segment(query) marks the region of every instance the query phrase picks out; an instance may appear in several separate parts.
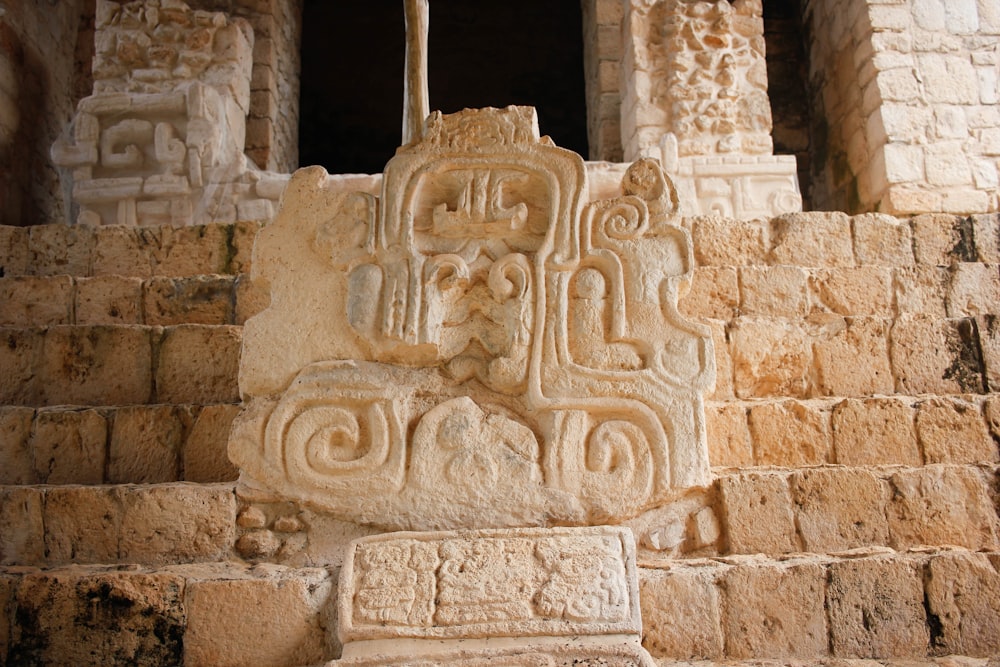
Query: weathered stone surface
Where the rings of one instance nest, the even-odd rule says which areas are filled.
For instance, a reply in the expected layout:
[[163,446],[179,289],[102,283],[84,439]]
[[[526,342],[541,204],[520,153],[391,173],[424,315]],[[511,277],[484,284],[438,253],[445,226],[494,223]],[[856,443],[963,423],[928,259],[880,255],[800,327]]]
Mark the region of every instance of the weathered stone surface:
[[260,313],[267,308],[270,302],[270,296],[266,287],[256,283],[249,279],[249,275],[244,274],[237,277],[234,288],[235,298],[234,323],[241,326],[250,318]]
[[156,276],[145,283],[143,309],[146,324],[155,325],[194,324],[219,325],[232,324],[234,315],[234,278],[226,276],[198,276],[178,279]]
[[44,545],[45,558],[33,562],[46,562],[50,564],[77,563],[118,563],[122,516],[122,491],[115,487],[63,487],[50,489],[46,492],[44,509],[45,527]]
[[156,665],[179,664],[183,661],[184,611],[184,579],[168,573],[113,572],[97,573],[63,570],[51,573],[26,574],[23,578],[16,593],[17,617],[22,620],[13,627],[9,657],[10,664],[61,664],[99,667],[111,664],[143,664]]
[[18,580],[12,577],[0,575],[0,655],[7,657],[9,651],[12,619],[15,606],[14,599],[17,584]]
[[11,329],[0,329],[0,368],[5,369],[0,375],[0,404],[33,405],[38,403],[40,390],[36,370],[43,353],[44,337],[40,329]]
[[68,410],[39,410],[36,414],[29,443],[32,454],[36,481],[46,484],[100,484],[104,481],[104,473],[107,454],[108,428],[104,415],[95,410],[72,411]]
[[113,275],[103,275],[94,277],[76,279],[75,323],[82,325],[143,324],[142,297],[142,278]]
[[817,269],[810,273],[809,284],[814,308],[819,306],[833,313],[844,316],[860,316],[889,317],[893,315],[893,295],[892,272],[887,268],[871,266],[861,267],[842,267],[827,269]]
[[734,371],[734,389],[739,398],[760,398],[778,396],[803,397],[807,394],[809,370],[813,358],[805,333],[798,324],[746,318],[738,318],[729,332],[732,343],[732,360]]
[[952,265],[947,297],[947,312],[949,317],[974,317],[984,315],[996,315],[1000,310],[1000,267],[996,264],[960,262]]
[[0,268],[5,276],[25,275],[29,273],[30,261],[28,246],[29,228],[0,225]]
[[3,487],[0,491],[0,565],[41,563],[45,554],[42,492],[36,488]]
[[911,226],[905,221],[887,215],[874,213],[855,216],[851,218],[855,254],[860,264],[889,267],[896,266],[908,266],[914,263]]
[[186,481],[204,483],[235,481],[239,472],[227,457],[227,441],[232,423],[240,409],[237,405],[213,405],[202,408],[194,422],[183,445],[182,458],[183,477]]
[[996,554],[954,552],[937,555],[931,558],[926,571],[926,604],[934,632],[931,638],[935,652],[975,656],[995,656],[1000,646],[1000,576]]
[[730,352],[730,345],[728,332],[725,324],[719,321],[712,321],[708,322],[710,328],[715,352],[716,376],[715,390],[707,397],[713,400],[726,400],[734,397],[734,382],[732,358]]
[[877,658],[921,656],[926,653],[930,639],[924,605],[924,592],[919,563],[911,561],[874,558],[865,558],[831,564],[827,593],[830,615],[831,648],[835,656],[846,658]]
[[90,274],[91,256],[95,246],[94,228],[84,225],[71,226],[63,225],[36,225],[29,230],[28,248],[30,255],[29,265],[32,274],[40,276],[69,275],[74,276],[85,276]]
[[668,571],[640,570],[640,596],[643,625],[643,646],[655,657],[667,657],[677,659],[718,659],[723,657],[724,649],[719,589],[713,571],[678,567]]
[[750,564],[737,566],[725,574],[722,580],[727,613],[723,621],[728,656],[732,658],[813,658],[826,653],[828,640],[824,604],[824,570],[819,564],[793,562],[777,567],[767,567]]
[[989,433],[982,411],[978,405],[958,398],[937,398],[923,401],[917,405],[916,425],[917,433],[927,463],[964,463],[995,462],[1000,460],[996,443]]
[[864,400],[852,399],[844,400],[835,406],[832,413],[832,426],[835,462],[844,465],[854,466],[867,465],[897,465],[920,466],[923,462],[915,427],[915,410],[906,401],[889,398],[873,398]]
[[799,550],[799,541],[795,528],[793,507],[787,477],[779,474],[742,473],[721,477],[718,482],[725,519],[729,550],[733,553],[764,553],[773,554],[790,552]]
[[158,405],[119,408],[115,413],[109,447],[108,482],[115,484],[127,483],[140,484],[171,482],[179,480],[180,450],[191,421],[190,415],[185,409],[172,406]]
[[9,327],[46,326],[65,324],[70,324],[73,304],[73,280],[68,276],[38,277],[21,276],[0,278],[0,326]]
[[916,215],[911,221],[913,233],[913,245],[915,257],[918,264],[948,266],[954,261],[975,261],[974,255],[969,254],[973,249],[973,239],[963,233],[962,219],[953,215],[937,214]]
[[810,267],[822,267],[855,266],[850,227],[850,220],[846,214],[830,213],[792,213],[775,218],[771,222],[771,235],[772,245],[769,257],[771,263]]
[[31,408],[11,406],[1,406],[0,411],[0,485],[19,484],[32,484],[35,480],[32,454],[28,444],[34,412]]
[[919,315],[902,315],[894,324],[890,333],[890,353],[897,390],[910,394],[928,393],[937,394],[978,393],[984,391],[984,384],[978,342],[975,335],[974,321],[969,319],[941,320]]
[[764,239],[764,231],[759,221],[738,221],[718,217],[706,216],[694,218],[692,225],[692,230],[695,258],[699,266],[737,266],[766,264],[766,249]]
[[747,421],[747,407],[741,404],[706,406],[706,427],[709,450],[709,461],[713,467],[739,467],[754,465],[754,456]]
[[986,484],[975,469],[956,466],[929,466],[922,469],[903,471],[894,474],[889,478],[890,498],[887,508],[891,546],[899,550],[918,545],[954,545],[974,549],[993,549],[997,548],[996,514],[987,495]]
[[885,515],[887,490],[879,479],[865,470],[837,468],[833,469],[814,469],[795,473],[789,481],[796,510],[796,524],[805,550],[818,553],[843,551],[860,547],[886,544],[888,540],[888,527]]
[[802,318],[808,313],[807,274],[804,269],[794,266],[774,266],[772,267],[744,267],[739,270],[740,293],[740,311],[743,315],[787,318]]
[[759,465],[773,465],[791,467],[822,464],[829,460],[831,444],[830,423],[830,414],[825,405],[795,401],[774,402],[754,405],[750,410],[748,420],[756,461]]
[[819,389],[823,394],[838,396],[862,396],[876,394],[892,394],[895,387],[889,356],[888,341],[889,323],[882,319],[863,317],[832,320],[828,322],[813,344],[813,352],[818,374]]
[[118,225],[107,225],[96,229],[96,241],[93,259],[92,274],[96,276],[111,276],[144,277],[153,275],[156,263],[155,256],[159,255],[161,244],[161,230],[156,227],[135,228]]
[[330,657],[328,634],[332,631],[329,615],[335,583],[327,570],[316,569],[285,572],[263,569],[232,580],[193,581],[188,584],[186,611],[189,618],[184,636],[184,664],[201,667],[235,667],[249,664],[273,667],[292,667],[319,662]]
[[232,326],[180,325],[166,329],[159,344],[156,377],[156,395],[158,401],[166,403],[217,403],[234,402],[239,399],[237,376],[240,356],[241,328]]
[[949,277],[948,269],[944,267],[922,265],[897,269],[893,272],[895,300],[898,314],[922,314],[928,316],[941,318],[946,317],[946,296]]
[[739,306],[739,287],[736,268],[731,267],[706,266],[694,268],[690,291],[679,300],[678,307],[680,312],[691,318],[708,318],[725,321],[733,319]]

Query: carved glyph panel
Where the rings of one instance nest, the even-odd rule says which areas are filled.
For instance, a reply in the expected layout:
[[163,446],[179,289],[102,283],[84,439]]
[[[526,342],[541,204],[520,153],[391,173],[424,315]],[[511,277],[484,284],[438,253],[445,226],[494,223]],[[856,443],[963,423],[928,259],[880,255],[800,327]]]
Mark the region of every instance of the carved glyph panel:
[[538,137],[534,109],[514,107],[430,115],[421,141],[402,148],[386,167],[381,197],[331,192],[322,168],[300,169],[288,184],[277,219],[256,239],[253,279],[270,290],[271,306],[246,324],[239,382],[247,405],[230,439],[230,456],[251,480],[349,520],[397,529],[430,529],[602,523],[624,519],[709,479],[701,394],[714,382],[714,358],[709,330],[681,318],[675,305],[693,270],[689,236],[677,223],[676,191],[655,161],[642,159],[625,172],[620,197],[589,201],[583,159]]

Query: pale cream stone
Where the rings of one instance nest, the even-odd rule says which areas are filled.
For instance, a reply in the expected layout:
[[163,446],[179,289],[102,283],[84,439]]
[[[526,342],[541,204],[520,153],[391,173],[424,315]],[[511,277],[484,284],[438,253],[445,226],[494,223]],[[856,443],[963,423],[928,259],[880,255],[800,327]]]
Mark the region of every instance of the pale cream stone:
[[105,463],[107,458],[108,426],[104,415],[95,410],[72,411],[68,410],[41,410],[36,413],[29,443],[35,471],[35,478],[38,482],[48,484],[101,484],[104,480]]
[[731,342],[735,394],[741,398],[762,398],[776,396],[786,396],[801,397],[807,394],[812,354],[805,333],[797,323],[739,317],[728,331]]
[[926,463],[991,463],[1000,461],[997,446],[989,432],[979,405],[957,398],[933,398],[917,404],[916,427]]
[[809,283],[812,308],[821,308],[842,316],[862,316],[891,317],[894,313],[892,272],[887,268],[871,266],[818,269],[810,272]]
[[692,222],[692,233],[695,256],[699,266],[736,266],[766,264],[766,251],[764,229],[759,221],[739,221],[713,216],[695,217]]
[[863,214],[851,218],[855,252],[859,264],[888,267],[901,266],[911,266],[914,262],[912,245],[912,234],[910,226],[906,222],[884,214]]
[[993,264],[1000,263],[1000,214],[994,214],[971,215],[978,261]]
[[742,315],[774,317],[794,319],[804,317],[808,311],[807,274],[802,268],[791,266],[774,266],[772,267],[742,267],[739,272],[740,294],[740,311]]
[[996,553],[970,553],[954,552],[933,556],[928,565],[925,585],[927,610],[937,622],[939,630],[935,640],[942,651],[963,655],[980,656],[995,656],[1000,628],[1000,580]]
[[760,465],[773,465],[789,467],[796,467],[826,463],[829,459],[831,446],[830,415],[825,405],[790,400],[755,405],[749,410],[748,421],[754,448],[756,462]]
[[144,282],[143,297],[143,310],[145,323],[149,325],[160,325],[195,324],[218,325],[232,324],[234,315],[234,278],[226,276],[198,276],[185,278],[154,277]]
[[868,546],[886,545],[888,538],[888,527],[885,516],[886,490],[880,480],[866,470],[836,468],[832,469],[814,469],[795,473],[791,478],[790,484],[796,508],[796,524],[805,550],[818,553],[828,553]]
[[866,558],[838,562],[831,565],[827,596],[829,601],[831,646],[834,655],[846,658],[875,658],[920,656],[926,652],[930,639],[924,604],[924,594],[920,563],[914,561],[877,558]]
[[711,330],[715,354],[716,374],[715,388],[707,397],[712,400],[726,400],[734,397],[734,384],[733,365],[730,350],[729,337],[726,324],[719,321],[709,321],[709,326]]
[[44,535],[45,525],[43,517],[43,495],[41,489],[33,488],[6,487],[0,490],[0,564],[7,565],[33,564],[44,562],[46,555]]
[[345,519],[392,528],[428,528],[600,522],[629,517],[685,488],[708,483],[708,464],[701,396],[714,382],[714,354],[708,328],[685,320],[677,313],[677,296],[690,279],[693,263],[688,234],[678,223],[676,192],[655,161],[638,161],[624,173],[621,198],[588,202],[583,160],[538,138],[533,109],[513,107],[430,115],[422,140],[400,150],[386,168],[381,201],[365,193],[343,194],[326,188],[326,173],[317,168],[300,170],[286,186],[278,219],[260,233],[253,258],[253,280],[271,286],[270,307],[246,322],[239,384],[249,404],[233,428],[229,453],[247,478]]
[[14,485],[31,484],[36,481],[32,453],[29,446],[29,440],[34,412],[31,408],[12,406],[1,406],[0,411],[0,480],[1,485]]
[[920,315],[902,315],[893,325],[890,335],[890,355],[897,388],[901,392],[912,394],[926,393],[939,394],[975,393],[983,390],[982,370],[971,320],[942,320]]
[[837,396],[860,396],[876,394],[891,394],[895,389],[888,348],[889,322],[880,318],[857,317],[832,320],[814,337],[813,354],[818,375],[818,387],[821,394]]
[[99,276],[75,279],[75,324],[83,325],[143,324],[142,300],[142,278],[112,275]]
[[643,622],[644,647],[655,657],[665,656],[675,659],[720,659],[725,655],[721,625],[720,593],[715,574],[711,570],[677,567],[668,571],[652,570],[640,570],[640,597]]
[[737,403],[706,406],[706,424],[710,462],[713,467],[738,467],[751,466],[755,463],[747,421],[747,409],[745,405]]
[[961,219],[953,215],[941,214],[927,214],[916,216],[910,220],[913,232],[915,258],[918,264],[945,266],[949,265],[954,261],[975,261],[975,257],[966,257],[971,239],[963,239]]
[[201,408],[184,442],[181,462],[184,480],[192,482],[205,483],[235,481],[239,472],[227,457],[227,442],[232,423],[239,411],[239,405],[211,405]]
[[942,318],[946,316],[946,296],[949,274],[945,267],[931,266],[915,266],[906,268],[896,269],[893,273],[893,286],[897,311],[901,314],[921,314]]
[[730,267],[707,267],[695,267],[689,292],[679,300],[678,309],[684,316],[697,319],[708,318],[717,320],[728,321],[733,319],[739,307],[739,287],[736,268]]
[[719,478],[720,495],[724,513],[729,552],[734,553],[756,553],[779,554],[800,550],[799,539],[796,533],[792,503],[787,477],[779,474],[741,473]]
[[920,466],[923,462],[915,428],[915,410],[904,401],[890,398],[872,398],[863,400],[853,399],[844,400],[835,406],[832,413],[832,426],[835,463],[851,466],[872,465],[897,465]]
[[780,216],[771,220],[771,246],[770,257],[771,263],[810,267],[823,267],[854,266],[855,262],[850,227],[850,218],[844,213],[793,213]]
[[928,466],[924,468],[895,473],[888,479],[891,491],[887,512],[890,534],[890,545],[898,550],[920,545],[952,545],[975,549],[996,549],[998,544],[995,525],[996,517],[987,494],[986,483],[975,468],[957,466]]
[[812,658],[826,653],[828,640],[824,596],[825,572],[821,565],[813,563],[793,563],[765,566],[749,564],[735,567],[723,576],[725,607],[729,610],[723,621],[728,657],[749,659],[774,658]]
[[9,327],[45,326],[71,324],[71,318],[73,299],[73,280],[68,276],[34,277],[21,276],[0,278],[0,326]]
[[1000,265],[991,264],[961,262],[952,265],[947,298],[947,311],[949,317],[972,317],[989,314],[997,314],[1000,309]]
[[164,403],[179,403],[183,402],[214,403],[235,402],[239,397],[237,377],[240,356],[241,330],[236,326],[179,325],[165,330],[159,345],[156,372],[156,392],[157,400]]

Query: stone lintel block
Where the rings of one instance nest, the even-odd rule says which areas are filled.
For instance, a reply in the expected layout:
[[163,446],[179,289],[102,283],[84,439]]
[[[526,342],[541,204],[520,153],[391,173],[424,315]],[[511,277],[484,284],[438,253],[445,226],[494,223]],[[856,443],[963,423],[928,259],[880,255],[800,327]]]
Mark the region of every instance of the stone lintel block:
[[182,324],[224,325],[233,323],[235,304],[233,276],[195,276],[182,278],[154,277],[145,282],[143,293],[143,311],[146,324],[164,326]]
[[739,659],[794,658],[798,657],[813,659],[826,654],[828,642],[824,597],[826,570],[821,564],[792,561],[779,566],[748,564],[736,566],[725,574],[722,581],[726,612],[723,622],[728,657]]
[[925,576],[925,587],[928,612],[935,623],[931,626],[936,630],[931,639],[935,652],[981,657],[996,656],[1000,648],[1000,557],[995,553],[971,553],[956,551],[933,556],[929,561]]
[[976,323],[971,319],[940,319],[922,315],[903,314],[894,322],[890,334],[890,354],[897,391],[911,395],[923,393],[940,394],[981,393],[985,388]]
[[972,467],[933,465],[918,469],[900,471],[889,476],[890,498],[887,508],[891,546],[899,550],[921,545],[943,546],[950,545],[974,549],[997,549],[996,515],[989,498],[986,482],[978,470]]
[[870,398],[866,399],[849,399],[842,401],[835,406],[832,413],[832,431],[835,463],[851,466],[876,465],[895,465],[920,466],[923,462],[915,428],[915,410],[906,400],[891,398]]
[[794,473],[790,481],[792,494],[796,507],[796,521],[805,551],[820,553],[829,553],[869,546],[885,545],[888,540],[888,526],[885,515],[887,490],[881,481],[868,471],[838,467],[811,469]]
[[640,569],[640,598],[643,623],[643,646],[655,657],[668,657],[674,659],[721,659],[724,655],[720,598],[717,572],[710,568],[675,567],[667,571]]
[[681,313],[688,317],[698,319],[709,318],[728,322],[733,319],[739,307],[739,287],[736,267],[701,266],[694,269],[689,293],[679,300],[678,307]]
[[240,409],[239,405],[210,405],[202,408],[198,414],[183,446],[182,465],[184,481],[206,483],[236,481],[239,471],[230,461],[227,454],[227,443],[232,423]]
[[778,402],[761,403],[750,407],[748,421],[757,465],[792,467],[823,464],[829,462],[831,446],[830,413],[827,405],[822,403],[789,400]]
[[742,221],[712,216],[699,216],[691,220],[695,259],[699,266],[738,266],[766,264],[766,250],[764,229],[759,221]]
[[729,331],[731,343],[735,394],[741,398],[761,398],[778,396],[801,397],[807,396],[812,355],[804,330],[797,323],[741,317],[734,322]]
[[924,604],[924,591],[920,563],[912,559],[863,558],[836,562],[830,565],[827,593],[830,621],[831,647],[835,656],[845,658],[880,658],[922,656],[926,654],[930,639]]
[[102,275],[93,277],[77,278],[75,282],[75,323],[79,325],[98,325],[143,324],[142,305],[142,278],[116,275]]
[[747,406],[741,403],[724,403],[706,406],[705,413],[710,465],[714,467],[745,467],[754,465],[753,451],[747,420]]
[[218,403],[237,402],[239,398],[237,375],[239,364],[242,328],[234,326],[181,325],[165,329],[158,348],[156,383],[156,398],[161,403]]
[[817,213],[787,213],[771,220],[771,250],[769,256],[770,263],[814,267],[855,266],[855,261],[852,240],[850,218],[845,214],[837,212],[831,213]]
[[41,489],[34,487],[7,487],[0,487],[0,564],[6,565],[38,564],[44,562],[45,554],[43,507],[43,494]]
[[917,404],[916,425],[917,434],[927,463],[950,463],[959,464],[994,463],[1000,460],[996,444],[989,431],[979,404],[956,397],[930,398]]
[[42,277],[22,276],[0,278],[0,326],[13,327],[48,326],[71,323],[73,300],[73,279],[69,276],[46,276]]
[[876,213],[869,213],[852,217],[851,222],[853,230],[855,254],[859,264],[885,267],[908,266],[914,264],[912,233],[911,227],[907,222],[888,215]]
[[879,266],[863,266],[861,267],[842,267],[826,269],[816,269],[810,272],[809,284],[812,307],[847,317],[855,316],[890,317],[894,314],[893,301],[893,278],[891,269]]
[[104,472],[107,453],[108,427],[104,414],[96,410],[43,409],[36,412],[29,443],[37,482],[45,484],[101,484],[104,480]]
[[36,482],[32,456],[29,444],[29,440],[34,413],[32,408],[16,406],[0,406],[0,485],[32,484]]
[[719,485],[729,551],[738,554],[758,553],[777,554],[798,551],[800,547],[795,528],[793,506],[787,476],[779,473],[740,473],[719,478]]
[[30,227],[28,243],[30,260],[30,272],[35,275],[60,275],[83,276],[90,275],[92,254],[95,248],[95,228],[85,225],[48,224]]
[[740,312],[745,315],[783,318],[801,318],[807,314],[809,305],[807,293],[807,272],[800,267],[781,265],[782,266],[741,267],[739,271],[740,301]]
[[123,407],[115,411],[109,447],[108,482],[115,484],[129,483],[144,484],[173,482],[180,480],[180,458],[181,448],[192,421],[192,416],[185,407],[165,405]]

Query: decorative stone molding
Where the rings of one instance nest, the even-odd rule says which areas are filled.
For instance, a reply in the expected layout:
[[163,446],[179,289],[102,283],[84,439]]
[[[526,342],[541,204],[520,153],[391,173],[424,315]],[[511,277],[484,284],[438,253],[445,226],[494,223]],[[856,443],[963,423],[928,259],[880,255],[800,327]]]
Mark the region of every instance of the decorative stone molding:
[[692,272],[689,234],[678,225],[675,188],[654,160],[639,160],[624,173],[621,196],[589,202],[583,159],[539,137],[533,108],[510,107],[430,115],[422,141],[402,148],[386,167],[381,198],[333,191],[321,167],[299,170],[288,183],[276,221],[261,231],[254,250],[253,279],[270,286],[270,307],[246,323],[239,378],[245,407],[230,437],[230,457],[243,471],[244,479],[351,521],[395,529],[420,529],[600,523],[627,518],[709,480],[701,394],[714,383],[714,356],[709,329],[682,319],[675,305]]
[[655,665],[640,643],[641,623],[634,544],[628,528],[602,527],[592,528],[517,529],[434,533],[399,533],[359,539],[349,547],[339,585],[339,634],[344,645],[343,658],[329,665],[469,665],[490,664],[559,665],[600,660],[602,665]]

